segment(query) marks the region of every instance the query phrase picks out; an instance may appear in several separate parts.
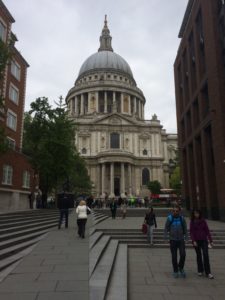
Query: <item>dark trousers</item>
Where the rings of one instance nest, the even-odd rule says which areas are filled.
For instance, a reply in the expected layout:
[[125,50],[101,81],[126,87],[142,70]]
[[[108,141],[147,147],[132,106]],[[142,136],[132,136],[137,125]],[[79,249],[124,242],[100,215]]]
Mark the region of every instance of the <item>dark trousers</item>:
[[195,247],[195,249],[197,257],[197,263],[198,271],[199,273],[203,273],[205,270],[206,275],[210,274],[211,273],[210,268],[209,258],[208,251],[208,241],[204,240],[200,240],[198,241],[197,242],[197,247]]
[[60,209],[60,216],[58,228],[61,228],[62,220],[63,222],[63,218],[65,215],[65,227],[68,228],[68,220],[69,210],[67,209]]
[[[174,272],[178,273],[178,270],[183,270],[185,261],[186,253],[185,248],[185,244],[184,240],[170,240],[170,248],[172,256],[172,260],[173,268]],[[177,252],[179,248],[179,253],[180,257],[179,262],[178,264],[177,257]]]
[[111,210],[112,215],[112,219],[115,219],[116,217],[116,210],[114,209]]
[[78,235],[83,238],[85,237],[85,227],[87,220],[88,219],[77,219],[78,231]]

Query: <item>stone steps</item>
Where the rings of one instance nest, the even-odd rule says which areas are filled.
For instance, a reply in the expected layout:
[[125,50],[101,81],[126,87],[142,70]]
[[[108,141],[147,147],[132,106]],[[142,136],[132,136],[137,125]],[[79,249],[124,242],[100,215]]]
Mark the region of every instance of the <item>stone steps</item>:
[[16,212],[4,214],[0,214],[0,272],[12,265],[23,257],[31,247],[32,247],[50,231],[58,225],[59,215],[59,210],[37,210],[31,211]]
[[[141,230],[133,229],[135,230],[129,229],[101,229],[101,230],[105,235],[109,235],[113,240],[117,240],[122,244],[127,244],[129,248],[130,247],[137,247],[138,244],[141,248],[145,247],[149,247],[149,242],[148,244],[146,235],[141,232]],[[211,232],[215,249],[225,249],[225,231],[218,230],[212,230]],[[169,247],[168,242],[165,242],[163,229],[155,229],[154,232],[154,247],[165,248],[165,247]],[[186,243],[187,248],[192,248],[192,244],[190,240]],[[98,228],[97,231],[98,233]]]
[[94,220],[93,219],[93,224],[96,225],[109,218],[108,216],[100,212],[92,211],[92,215]]
[[115,240],[110,240],[105,250],[94,271],[89,279],[89,299],[92,300],[102,300],[107,299],[106,294],[109,284],[110,278],[113,268],[117,252],[119,242]]

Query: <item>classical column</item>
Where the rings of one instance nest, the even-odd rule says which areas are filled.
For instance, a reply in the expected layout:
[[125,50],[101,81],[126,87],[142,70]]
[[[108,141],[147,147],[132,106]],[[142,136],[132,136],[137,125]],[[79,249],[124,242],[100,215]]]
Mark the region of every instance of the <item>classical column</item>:
[[104,95],[104,113],[107,113],[107,93],[105,90]]
[[78,115],[78,98],[79,97],[75,96],[75,114]]
[[124,101],[124,96],[122,92],[121,94],[121,113],[123,113],[124,104],[123,99]]
[[122,197],[125,197],[125,176],[124,167],[124,163],[121,163],[121,191],[120,193]]
[[142,103],[142,117],[144,120],[144,103]]
[[139,99],[139,116],[141,119],[141,101]]
[[101,183],[102,186],[101,187],[102,193],[100,194],[104,195],[105,191],[105,165],[103,162],[102,166],[101,175],[101,181],[102,185]]
[[137,100],[135,96],[133,100],[134,100],[134,114],[136,114],[137,110]]
[[111,198],[115,196],[114,193],[114,164],[113,161],[110,165],[110,196]]
[[130,116],[131,112],[131,97],[129,94],[128,99],[128,113]]
[[84,113],[84,94],[81,94],[81,102],[80,115],[83,115]]
[[97,90],[95,94],[96,100],[96,112],[99,112],[99,93]]
[[117,92],[113,91],[113,105],[112,110],[114,113],[117,112],[116,101],[116,93]]
[[129,195],[132,195],[132,179],[131,168],[131,164],[128,164],[128,177],[129,191]]

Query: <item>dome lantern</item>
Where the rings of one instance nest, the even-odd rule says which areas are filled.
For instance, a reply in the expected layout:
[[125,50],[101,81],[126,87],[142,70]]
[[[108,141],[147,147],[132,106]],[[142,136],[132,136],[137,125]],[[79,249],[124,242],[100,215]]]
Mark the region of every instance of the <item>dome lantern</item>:
[[103,27],[101,36],[100,37],[100,49],[99,47],[98,52],[103,51],[112,51],[113,53],[113,49],[111,45],[112,37],[110,36],[110,32],[107,25],[107,15],[105,15],[104,27]]

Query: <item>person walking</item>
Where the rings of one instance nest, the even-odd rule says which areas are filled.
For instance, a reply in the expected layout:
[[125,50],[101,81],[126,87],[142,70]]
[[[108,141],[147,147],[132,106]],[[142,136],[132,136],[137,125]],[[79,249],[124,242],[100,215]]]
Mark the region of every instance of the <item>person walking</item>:
[[202,214],[200,210],[193,210],[191,217],[190,228],[190,234],[192,242],[193,245],[196,252],[198,275],[199,276],[203,276],[204,271],[207,278],[208,277],[209,279],[213,279],[214,277],[211,273],[208,250],[208,246],[212,247],[212,239],[207,223],[203,217],[202,218]]
[[65,228],[68,228],[69,209],[69,202],[68,195],[64,192],[58,195],[58,206],[60,213],[59,221],[58,225],[58,229],[61,229],[62,221],[63,223],[63,219],[65,216]]
[[122,215],[122,219],[125,219],[126,218],[127,206],[125,199],[123,199],[121,205]]
[[[183,216],[180,215],[180,207],[176,206],[173,209],[172,214],[170,214],[167,218],[165,225],[164,232],[164,236],[166,240],[169,233],[170,246],[171,254],[172,257],[173,273],[174,278],[178,278],[180,273],[181,277],[185,278],[186,276],[184,269],[185,259],[186,255],[185,246],[185,240],[188,241],[187,225],[185,220]],[[180,259],[178,264],[177,253],[177,252],[179,250]]]
[[148,244],[149,242],[152,246],[154,245],[153,242],[153,227],[157,228],[157,226],[155,214],[153,211],[153,207],[150,207],[147,213],[146,214],[145,218],[145,222],[147,226],[147,238]]
[[87,217],[88,211],[91,212],[91,210],[87,205],[86,207],[86,202],[83,200],[82,199],[76,209],[77,217],[78,233],[79,237],[84,238],[85,238],[85,228],[87,220]]
[[114,198],[113,197],[111,204],[110,202],[110,206],[112,217],[112,219],[115,219],[116,217],[117,208],[117,204]]

